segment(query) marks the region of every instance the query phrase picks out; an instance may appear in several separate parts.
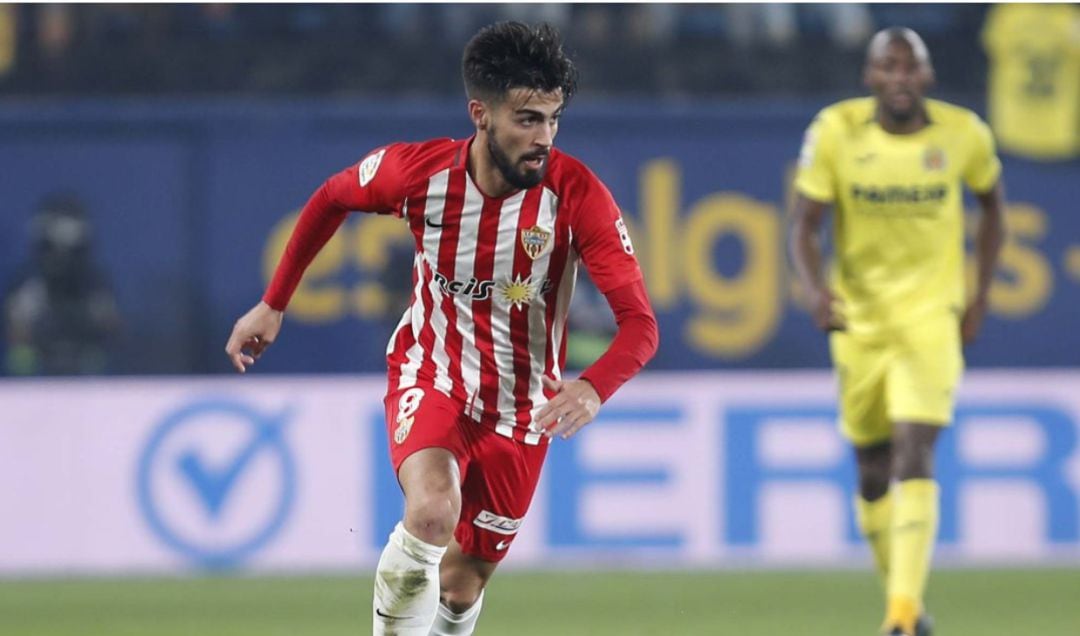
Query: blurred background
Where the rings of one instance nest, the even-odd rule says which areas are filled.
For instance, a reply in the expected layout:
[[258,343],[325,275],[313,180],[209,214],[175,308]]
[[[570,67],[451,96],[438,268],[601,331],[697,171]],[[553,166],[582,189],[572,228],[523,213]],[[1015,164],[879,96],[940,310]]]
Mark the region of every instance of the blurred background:
[[[412,243],[403,223],[354,214],[314,263],[290,306],[282,336],[249,376],[234,378],[222,350],[233,321],[259,299],[302,205],[323,179],[388,142],[470,134],[459,70],[462,46],[480,26],[502,18],[554,24],[581,70],[581,89],[562,122],[557,145],[584,160],[611,189],[626,216],[662,330],[662,348],[647,372],[606,406],[599,422],[571,443],[555,443],[534,508],[510,559],[506,594],[522,594],[505,616],[536,610],[540,624],[552,618],[538,599],[566,580],[541,573],[552,568],[645,570],[612,604],[637,591],[653,613],[577,628],[525,625],[518,633],[707,634],[736,617],[746,633],[871,633],[878,612],[867,555],[849,519],[854,467],[834,428],[835,403],[825,341],[805,313],[784,252],[789,185],[803,132],[817,111],[835,100],[862,95],[861,70],[867,38],[883,26],[909,25],[926,39],[938,75],[934,96],[974,109],[992,124],[1005,166],[1010,229],[981,339],[971,347],[956,421],[938,450],[943,497],[938,603],[953,614],[951,634],[1074,634],[1080,612],[1062,593],[1080,591],[1080,215],[1080,11],[1076,5],[888,4],[332,4],[0,4],[0,480],[0,633],[81,633],[346,633],[364,622],[369,589],[349,578],[287,579],[271,592],[275,574],[368,574],[400,509],[400,496],[386,459],[382,404],[385,343],[408,299]],[[584,367],[605,347],[614,327],[604,300],[583,280],[571,314],[570,366]],[[813,595],[848,585],[850,608],[813,622],[744,609],[774,595],[805,599],[811,613],[833,601]],[[221,606],[224,623],[210,623],[198,605],[172,607],[186,581],[199,581],[200,603],[269,597],[282,614]],[[1021,609],[1003,618],[983,612],[985,579],[1009,591],[1002,604]],[[201,576],[129,586],[131,575],[260,574],[239,582]],[[710,588],[760,599],[725,608],[692,594]],[[145,608],[88,609],[97,593],[134,599]],[[737,579],[726,573],[761,568],[799,571]],[[74,599],[67,613],[50,611],[62,590]],[[598,578],[588,591],[616,586],[618,578]],[[966,570],[993,567],[989,580]]]

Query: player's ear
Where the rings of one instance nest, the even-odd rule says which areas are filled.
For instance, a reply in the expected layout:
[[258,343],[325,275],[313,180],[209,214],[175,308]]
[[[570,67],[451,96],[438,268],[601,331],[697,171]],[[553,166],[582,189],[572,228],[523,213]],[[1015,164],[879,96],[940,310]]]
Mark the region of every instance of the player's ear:
[[468,103],[468,110],[470,118],[473,122],[477,130],[486,130],[489,124],[490,114],[489,109],[483,101],[476,99],[471,99]]
[[936,76],[933,67],[928,65],[924,72],[923,87],[924,91],[929,89],[933,87],[936,83]]

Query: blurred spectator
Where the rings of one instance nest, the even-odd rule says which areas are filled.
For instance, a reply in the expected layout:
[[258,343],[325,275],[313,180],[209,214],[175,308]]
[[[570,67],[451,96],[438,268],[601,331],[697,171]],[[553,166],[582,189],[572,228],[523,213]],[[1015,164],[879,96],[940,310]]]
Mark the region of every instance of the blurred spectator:
[[49,4],[38,7],[35,26],[34,51],[37,64],[32,73],[42,84],[63,85],[72,81],[77,74],[75,56],[72,51],[75,41],[75,25],[74,8],[70,5]]
[[1031,158],[1048,160],[1072,158],[1080,154],[1080,7],[1074,4],[997,5],[990,10],[983,33],[983,42],[991,61],[989,89],[989,120],[1003,150]]
[[566,28],[578,46],[594,50],[617,47],[615,54],[630,54],[630,49],[668,44],[676,37],[679,19],[684,9],[678,5],[648,3],[629,5],[603,4],[577,5],[563,5],[564,11],[558,16],[536,14],[534,21],[542,19],[561,29]]
[[801,36],[819,31],[827,35],[834,45],[847,49],[864,46],[875,27],[867,5],[848,3],[795,5],[775,3],[762,4],[740,3],[724,5],[728,36],[736,46],[745,48],[761,43],[777,48],[789,47],[797,43]]
[[104,373],[109,369],[112,339],[118,331],[119,317],[113,293],[94,262],[90,226],[81,202],[71,195],[51,195],[44,200],[31,220],[32,256],[23,274],[16,279],[3,303],[3,314],[7,344],[6,370],[9,375],[63,375]]
[[[904,23],[924,34],[935,54],[940,83],[960,92],[982,90],[984,60],[973,43],[986,10],[985,5],[801,4],[696,5],[667,3],[613,4],[231,4],[214,3],[149,5],[86,4],[68,5],[13,5],[14,21],[21,31],[15,70],[4,83],[1,94],[66,93],[168,93],[355,94],[428,96],[461,94],[456,68],[462,42],[482,24],[507,19],[548,22],[561,29],[593,96],[638,94],[656,97],[720,94],[786,93],[847,91],[853,78],[835,69],[848,68],[875,26]],[[754,55],[739,54],[744,48],[754,48]],[[0,54],[4,21],[0,15]]]
[[16,8],[9,4],[0,4],[0,78],[7,76],[12,70],[16,61],[18,26]]

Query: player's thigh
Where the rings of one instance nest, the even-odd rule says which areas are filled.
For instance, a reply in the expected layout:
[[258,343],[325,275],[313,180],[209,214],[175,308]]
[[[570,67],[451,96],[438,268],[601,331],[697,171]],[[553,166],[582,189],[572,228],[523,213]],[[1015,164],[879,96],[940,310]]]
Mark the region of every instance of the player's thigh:
[[839,426],[844,437],[857,447],[873,446],[891,438],[891,424],[885,409],[885,391],[886,371],[890,355],[887,347],[882,343],[853,337],[845,332],[833,332],[830,336],[830,350],[836,374],[839,394]]
[[958,320],[950,314],[921,324],[908,330],[898,339],[896,354],[888,373],[888,414],[891,421],[947,426],[952,420],[956,392],[964,365]]
[[393,391],[385,397],[386,420],[390,455],[395,474],[399,474],[406,460],[421,450],[436,448],[444,448],[452,454],[457,463],[458,474],[464,474],[468,451],[458,425],[463,409],[460,402],[430,387],[415,386]]
[[503,559],[516,536],[533,498],[547,450],[548,444],[531,445],[518,442],[484,429],[482,435],[473,441],[468,472],[462,485],[462,510],[455,537],[465,555],[496,563]]

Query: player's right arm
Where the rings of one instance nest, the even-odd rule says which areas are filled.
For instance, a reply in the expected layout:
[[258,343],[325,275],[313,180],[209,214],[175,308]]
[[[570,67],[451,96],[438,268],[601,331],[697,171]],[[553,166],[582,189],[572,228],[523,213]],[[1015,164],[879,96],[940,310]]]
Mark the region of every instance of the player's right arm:
[[829,204],[811,199],[802,194],[798,194],[794,205],[792,227],[789,239],[789,248],[793,264],[800,282],[807,295],[809,310],[817,327],[825,331],[842,330],[845,326],[839,309],[840,301],[833,293],[824,279],[820,236],[822,227],[829,208]]
[[350,211],[359,210],[400,215],[407,185],[403,170],[411,147],[403,144],[395,144],[372,152],[361,162],[336,174],[325,181],[304,206],[269,285],[261,301],[236,322],[225,348],[227,356],[238,372],[244,373],[276,338],[280,330],[285,309],[307,267],[344,221]]
[[818,116],[807,130],[800,153],[798,169],[795,181],[797,193],[793,211],[789,242],[790,255],[799,280],[807,295],[810,312],[816,325],[824,331],[845,329],[839,300],[825,281],[820,237],[825,218],[836,196],[833,154],[834,134],[827,117],[824,113]]

